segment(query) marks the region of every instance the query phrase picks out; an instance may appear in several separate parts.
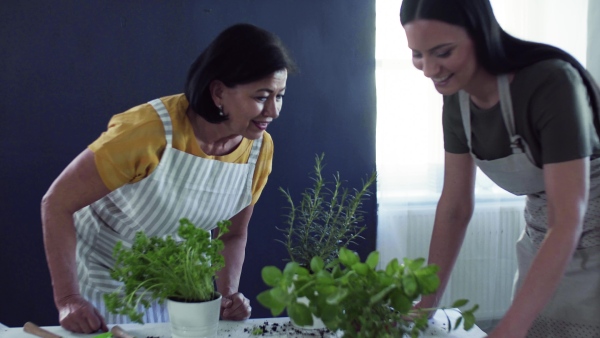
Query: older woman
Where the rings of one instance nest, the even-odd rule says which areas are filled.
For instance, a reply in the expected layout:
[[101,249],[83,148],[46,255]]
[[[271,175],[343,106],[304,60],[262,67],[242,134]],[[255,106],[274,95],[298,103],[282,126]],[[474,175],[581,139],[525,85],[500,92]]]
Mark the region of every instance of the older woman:
[[[280,114],[288,73],[296,69],[280,39],[273,34],[250,24],[237,24],[223,31],[194,62],[189,71],[184,93],[156,99],[114,116],[103,134],[71,162],[52,184],[42,201],[42,218],[47,259],[52,279],[55,303],[59,313],[60,324],[70,331],[88,333],[107,329],[106,323],[124,323],[125,317],[107,313],[102,296],[119,286],[108,275],[113,264],[112,251],[116,241],[132,242],[136,231],[143,231],[150,235],[162,236],[175,233],[179,218],[185,217],[206,230],[212,230],[219,220],[228,219],[232,221],[230,232],[223,236],[226,267],[218,274],[217,289],[223,296],[221,313],[222,319],[241,320],[248,318],[251,312],[250,301],[237,291],[244,258],[248,224],[256,203],[271,171],[273,141],[265,130]],[[145,314],[145,322],[167,321],[166,309],[155,303]]]

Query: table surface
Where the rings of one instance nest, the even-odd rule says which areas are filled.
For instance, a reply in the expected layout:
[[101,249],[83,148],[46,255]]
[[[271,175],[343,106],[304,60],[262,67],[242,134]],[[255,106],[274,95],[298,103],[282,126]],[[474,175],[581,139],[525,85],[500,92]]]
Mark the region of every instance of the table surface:
[[[252,319],[244,321],[219,321],[218,337],[239,338],[244,338],[261,336],[278,337],[308,337],[313,336],[336,337],[336,334],[318,332],[302,331],[293,327],[287,317]],[[461,327],[448,333],[448,319],[450,319],[453,326],[459,313],[454,310],[447,310],[443,312],[439,309],[430,321],[430,327],[421,337],[480,338],[487,336],[484,332],[476,326],[467,332]],[[119,324],[123,329],[137,338],[171,338],[169,323],[150,323],[145,325],[133,324]],[[23,332],[22,327],[14,328],[0,327],[0,338],[31,338],[36,336]],[[43,328],[65,338],[76,338],[93,337],[99,334],[74,334],[58,326],[43,327]],[[256,335],[252,334],[255,329],[263,329],[264,333]]]

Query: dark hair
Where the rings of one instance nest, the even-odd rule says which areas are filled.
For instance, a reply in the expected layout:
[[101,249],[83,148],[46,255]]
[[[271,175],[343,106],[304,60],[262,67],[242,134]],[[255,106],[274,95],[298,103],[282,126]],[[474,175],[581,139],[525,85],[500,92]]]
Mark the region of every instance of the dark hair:
[[277,71],[285,69],[290,73],[294,73],[297,69],[295,64],[284,45],[276,35],[256,26],[249,24],[236,24],[222,31],[216,38],[198,57],[192,64],[188,72],[184,92],[192,109],[210,123],[219,123],[227,120],[227,116],[220,116],[218,107],[213,102],[210,91],[210,83],[214,80],[219,80],[229,87],[233,87],[240,84],[247,84],[264,78]]
[[[501,28],[494,14],[489,0],[403,0],[400,12],[400,21],[403,26],[417,19],[428,19],[441,21],[464,28],[473,40],[477,59],[484,69],[495,75],[515,71],[540,61],[551,59],[560,59],[569,63],[579,72],[587,89],[590,103],[595,113],[600,112],[599,106],[600,100],[600,89],[590,73],[570,54],[556,47],[541,43],[522,40],[510,35]],[[600,124],[597,114],[594,114],[594,122],[597,130],[600,130]]]

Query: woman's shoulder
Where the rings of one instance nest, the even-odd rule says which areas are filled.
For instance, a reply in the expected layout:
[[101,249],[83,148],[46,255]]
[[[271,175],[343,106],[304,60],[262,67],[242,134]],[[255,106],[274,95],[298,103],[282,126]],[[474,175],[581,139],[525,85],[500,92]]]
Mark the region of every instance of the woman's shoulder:
[[576,68],[572,66],[569,62],[559,59],[550,59],[537,62],[533,64],[523,68],[516,73],[516,79],[520,82],[528,82],[531,84],[548,84],[548,82],[569,80],[567,81],[581,81],[581,77]]
[[273,145],[273,140],[271,136],[267,131],[263,132],[263,144],[265,143],[271,146]]

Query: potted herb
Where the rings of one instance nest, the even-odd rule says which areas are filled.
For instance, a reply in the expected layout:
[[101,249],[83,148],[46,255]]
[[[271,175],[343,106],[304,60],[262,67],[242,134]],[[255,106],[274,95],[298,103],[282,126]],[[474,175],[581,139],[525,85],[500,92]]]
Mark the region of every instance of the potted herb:
[[[224,265],[224,259],[220,252],[225,248],[220,237],[227,232],[231,222],[227,220],[218,223],[218,237],[211,239],[210,232],[195,226],[186,218],[180,220],[176,239],[171,236],[161,237],[148,237],[142,232],[138,232],[131,247],[127,247],[120,241],[114,248],[115,265],[111,273],[112,278],[124,284],[118,290],[103,297],[110,313],[127,315],[133,322],[143,323],[143,315],[138,310],[140,304],[146,309],[155,301],[161,303],[167,302],[173,337],[181,336],[183,329],[189,337],[191,330],[202,336],[215,336],[218,324],[221,296],[214,288],[214,281],[216,274]],[[208,307],[208,313],[199,315],[194,309]],[[204,325],[204,327],[194,328],[190,325]],[[208,321],[203,324],[203,318]]]
[[[355,252],[342,247],[337,259],[326,265],[319,255],[311,259],[310,270],[301,266],[295,262],[289,262],[282,271],[273,266],[264,267],[262,271],[262,279],[271,288],[257,295],[258,302],[270,309],[273,315],[277,316],[285,310],[294,321],[303,325],[311,325],[314,315],[318,316],[329,330],[335,332],[342,331],[345,338],[398,337],[405,335],[416,337],[428,327],[428,313],[437,309],[414,309],[413,304],[420,296],[433,293],[439,287],[439,279],[436,274],[438,267],[434,265],[424,266],[424,259],[410,260],[405,258],[402,265],[395,259],[389,262],[384,270],[376,270],[380,254],[374,250],[363,263]],[[474,325],[475,319],[473,312],[478,308],[477,304],[473,308],[463,311],[455,326],[464,321],[464,328],[468,330]],[[454,303],[453,308],[466,306],[467,300],[461,300]],[[297,300],[304,297],[309,300],[307,305]]]
[[[281,187],[279,188],[288,203],[285,226],[277,229],[283,233],[284,240],[276,240],[285,246],[289,256],[288,260],[307,268],[313,257],[319,257],[327,264],[336,258],[340,249],[355,243],[365,229],[362,206],[364,200],[370,196],[369,188],[377,181],[375,171],[362,182],[362,187],[351,191],[346,187],[338,172],[333,175],[333,182],[325,180],[322,173],[324,166],[323,162],[324,154],[315,156],[315,163],[312,178],[313,184],[302,192],[299,201],[295,202],[290,192]],[[325,325],[316,315],[311,325],[301,325],[292,318],[292,324],[301,329],[324,329]],[[305,303],[309,300],[301,298],[297,300]]]
[[338,172],[334,175],[334,182],[328,182],[322,176],[324,154],[315,156],[314,176],[310,178],[313,182],[312,187],[306,188],[301,194],[300,202],[296,203],[289,191],[279,187],[288,203],[285,226],[277,229],[283,233],[284,240],[276,240],[285,246],[289,255],[289,260],[307,268],[313,257],[321,257],[326,264],[333,260],[337,255],[340,248],[348,246],[354,242],[366,228],[364,221],[362,206],[364,200],[370,196],[369,188],[376,182],[376,173],[374,172],[363,181],[360,189],[349,190],[344,184]]

